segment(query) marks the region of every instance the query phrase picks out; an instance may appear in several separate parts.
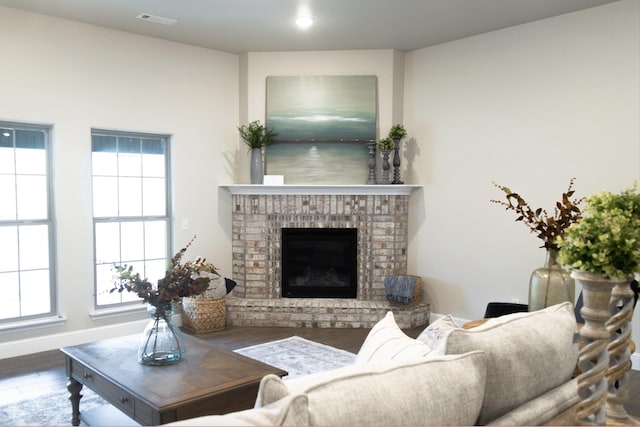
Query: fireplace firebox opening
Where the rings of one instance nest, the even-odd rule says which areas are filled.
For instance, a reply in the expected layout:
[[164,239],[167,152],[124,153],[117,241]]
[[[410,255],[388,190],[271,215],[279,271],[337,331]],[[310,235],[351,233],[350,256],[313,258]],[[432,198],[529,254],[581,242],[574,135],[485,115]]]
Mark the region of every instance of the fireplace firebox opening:
[[282,228],[282,297],[289,298],[357,298],[357,228]]

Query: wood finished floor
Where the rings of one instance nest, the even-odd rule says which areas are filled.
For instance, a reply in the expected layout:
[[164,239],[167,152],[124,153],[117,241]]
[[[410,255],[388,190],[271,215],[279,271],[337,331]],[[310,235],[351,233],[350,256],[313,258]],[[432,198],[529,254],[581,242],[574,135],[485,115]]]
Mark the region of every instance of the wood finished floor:
[[[22,400],[35,398],[55,391],[64,390],[67,382],[64,365],[64,357],[57,349],[18,357],[0,360],[0,404],[4,405]],[[232,350],[297,335],[315,341],[356,353],[366,337],[369,329],[288,328],[241,328],[229,327],[222,331],[197,336],[212,343]],[[640,417],[640,371],[631,371],[629,385],[629,399],[626,406],[628,413],[636,417]],[[574,425],[576,421],[571,418],[571,413],[554,419],[554,425]],[[415,337],[421,332],[422,328],[404,331],[410,336]]]

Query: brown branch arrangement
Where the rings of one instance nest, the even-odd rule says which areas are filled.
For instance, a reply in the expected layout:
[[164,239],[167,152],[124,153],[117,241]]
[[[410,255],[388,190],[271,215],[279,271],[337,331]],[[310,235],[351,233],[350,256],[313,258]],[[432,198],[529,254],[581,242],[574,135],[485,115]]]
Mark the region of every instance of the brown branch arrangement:
[[574,192],[573,188],[575,178],[571,178],[567,192],[562,194],[561,200],[556,202],[554,209],[554,215],[550,216],[546,210],[541,208],[534,209],[530,207],[526,200],[517,193],[513,192],[510,188],[503,186],[493,182],[494,186],[504,192],[506,196],[506,200],[490,200],[491,202],[504,206],[506,210],[511,210],[517,213],[516,221],[521,221],[529,228],[531,233],[533,233],[544,242],[540,247],[549,250],[559,250],[556,239],[563,235],[565,230],[572,224],[582,218],[582,214],[578,205],[583,202],[584,198],[573,198]]
[[164,277],[158,280],[156,287],[146,278],[142,278],[138,272],[134,273],[132,265],[115,265],[114,287],[109,292],[121,292],[125,291],[134,292],[141,298],[143,303],[148,303],[157,307],[163,304],[178,302],[183,297],[188,297],[202,294],[209,286],[210,278],[200,273],[212,273],[219,276],[216,268],[202,257],[198,257],[191,261],[182,262],[182,258],[195,239],[195,235],[188,244],[174,255],[170,261]]

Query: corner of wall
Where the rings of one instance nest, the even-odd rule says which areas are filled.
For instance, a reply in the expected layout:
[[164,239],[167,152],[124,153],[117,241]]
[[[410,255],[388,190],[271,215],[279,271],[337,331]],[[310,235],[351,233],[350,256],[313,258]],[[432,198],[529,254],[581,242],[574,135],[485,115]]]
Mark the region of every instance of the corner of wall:
[[394,124],[403,123],[404,109],[404,74],[405,54],[401,51],[393,50],[393,72],[392,83],[393,87],[392,112],[392,123]]
[[248,118],[248,70],[249,62],[248,53],[243,54],[239,55],[239,100],[238,123],[243,123],[247,122]]

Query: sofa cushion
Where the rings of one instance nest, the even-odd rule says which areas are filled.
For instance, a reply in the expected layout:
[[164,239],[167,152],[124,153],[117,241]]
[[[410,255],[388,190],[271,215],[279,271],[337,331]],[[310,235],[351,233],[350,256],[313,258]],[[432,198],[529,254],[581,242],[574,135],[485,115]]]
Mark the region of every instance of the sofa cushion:
[[539,311],[513,314],[491,319],[481,326],[471,329],[452,329],[445,339],[445,354],[460,354],[475,350],[483,350],[487,356],[487,380],[484,404],[478,422],[485,424],[569,380],[577,361],[578,353],[577,327],[571,303],[566,302]]
[[436,320],[423,330],[416,339],[417,340],[425,344],[437,354],[442,354],[444,350],[443,349],[446,337],[451,330],[459,328],[459,327],[451,315],[452,314],[448,314]]
[[292,394],[303,394],[308,397],[309,425],[473,425],[477,419],[483,400],[486,369],[486,358],[483,352],[477,351],[461,355],[379,363],[356,364],[330,371],[294,378],[285,382],[275,375],[267,375],[261,382],[256,406],[266,405]]
[[370,331],[360,349],[357,355],[356,363],[365,363],[380,362],[396,360],[410,360],[423,357],[430,353],[431,349],[427,345],[407,336],[396,324],[393,312],[389,311]]
[[568,409],[580,402],[581,399],[578,393],[577,378],[564,383],[557,387],[546,392],[540,396],[531,400],[498,418],[491,421],[488,425],[519,426],[527,426],[544,425]]
[[223,415],[214,415],[199,417],[167,424],[177,426],[249,426],[253,425],[260,426],[294,426],[309,425],[309,419],[307,405],[308,404],[307,397],[303,395],[289,395],[284,398],[264,407],[235,412]]

